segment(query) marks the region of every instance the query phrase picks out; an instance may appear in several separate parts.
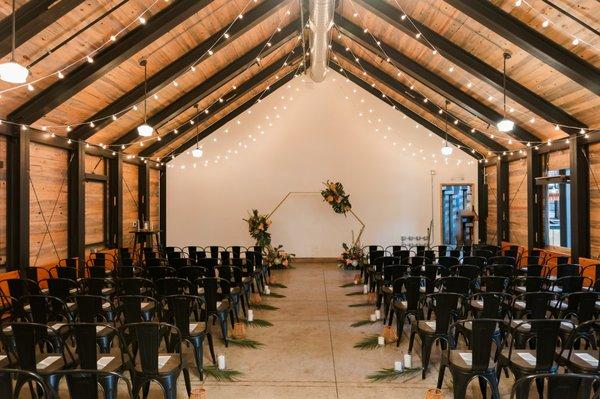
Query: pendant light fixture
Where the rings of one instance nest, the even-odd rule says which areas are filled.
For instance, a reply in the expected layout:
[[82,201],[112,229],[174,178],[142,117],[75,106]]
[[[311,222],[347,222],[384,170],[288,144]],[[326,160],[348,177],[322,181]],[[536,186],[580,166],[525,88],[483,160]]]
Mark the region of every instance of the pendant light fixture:
[[506,118],[506,64],[507,60],[511,57],[510,53],[506,52],[503,55],[503,107],[504,111],[503,115],[503,119],[497,123],[497,129],[501,132],[511,132],[514,128],[515,123],[511,120]]
[[16,13],[15,0],[12,0],[12,44],[11,61],[0,64],[0,79],[6,82],[16,84],[22,84],[26,83],[30,71],[25,67],[16,62],[15,58],[16,22]]
[[203,153],[203,151],[199,146],[199,133],[198,129],[199,122],[198,118],[199,112],[199,104],[195,104],[196,112],[195,122],[196,128],[196,141],[197,139],[196,147],[193,151],[192,149],[192,155],[194,158],[198,158],[202,157]]
[[445,112],[444,114],[445,118],[444,117],[445,123],[445,143],[444,147],[441,148],[441,151],[442,155],[446,156],[450,156],[453,152],[453,148],[452,147],[448,145],[448,108],[449,102],[450,101],[446,100],[445,105]]
[[140,62],[140,66],[144,67],[144,123],[137,127],[138,135],[144,137],[150,137],[154,130],[147,122],[147,60],[145,59]]

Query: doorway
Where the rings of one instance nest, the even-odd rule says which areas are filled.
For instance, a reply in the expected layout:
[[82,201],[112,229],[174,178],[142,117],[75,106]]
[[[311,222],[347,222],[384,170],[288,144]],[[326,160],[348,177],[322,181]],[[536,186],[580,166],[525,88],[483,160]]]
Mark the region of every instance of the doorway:
[[459,242],[467,242],[472,240],[472,229],[464,228],[470,226],[461,226],[462,215],[463,211],[468,211],[472,209],[472,186],[469,184],[443,184],[441,187],[441,210],[442,242],[445,245],[455,245]]

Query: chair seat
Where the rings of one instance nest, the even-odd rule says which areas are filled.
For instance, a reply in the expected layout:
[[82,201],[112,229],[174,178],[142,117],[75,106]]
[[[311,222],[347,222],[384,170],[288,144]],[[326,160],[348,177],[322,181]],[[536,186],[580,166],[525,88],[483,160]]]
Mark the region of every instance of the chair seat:
[[402,310],[406,310],[407,308],[407,302],[405,301],[394,301],[393,306],[395,309]]
[[241,288],[239,287],[233,287],[230,289],[230,293],[233,295],[239,295],[241,292]]
[[97,369],[102,371],[109,372],[119,371],[122,367],[122,362],[120,356],[109,354],[98,354],[97,359]]
[[[179,360],[180,358],[179,354],[171,353],[158,353],[158,374],[167,374],[171,373],[180,367],[180,363]],[[135,371],[139,373],[143,373],[139,359],[136,359]]]
[[[449,364],[455,367],[465,370],[472,370],[472,351],[468,350],[450,350]],[[490,357],[488,366],[488,370],[495,368],[494,360]]]
[[573,350],[570,356],[568,350],[566,350],[561,353],[561,363],[566,364],[568,368],[575,369],[570,371],[589,373],[595,373],[598,368],[598,350]]
[[53,353],[46,354],[41,354],[37,357],[38,362],[36,366],[38,373],[43,374],[54,372],[65,368],[65,362],[61,354]]
[[[569,322],[563,321],[565,322],[561,322],[560,329],[563,331],[570,331],[573,329],[573,325]],[[523,324],[518,327],[519,332],[526,332],[530,331],[531,327],[531,324],[527,323],[528,324]],[[519,319],[513,319],[510,324],[511,328],[515,329],[518,325],[527,320]]]
[[471,300],[469,303],[470,307],[477,310],[483,310],[484,306],[483,300]]
[[195,322],[189,324],[189,335],[193,337],[193,336],[197,336],[203,334],[206,330],[207,327],[205,322]]
[[515,301],[514,304],[514,309],[519,310],[525,310],[526,306],[526,302],[524,301]]
[[568,308],[568,304],[563,301],[555,300],[551,300],[550,303],[550,308],[555,309],[558,307],[559,310],[565,310]]
[[389,286],[384,285],[384,286],[381,287],[381,292],[385,294],[393,294],[393,289]]
[[435,333],[436,329],[436,322],[434,319],[433,321],[429,320],[419,320],[417,326],[418,330],[419,330],[423,332],[432,334]]

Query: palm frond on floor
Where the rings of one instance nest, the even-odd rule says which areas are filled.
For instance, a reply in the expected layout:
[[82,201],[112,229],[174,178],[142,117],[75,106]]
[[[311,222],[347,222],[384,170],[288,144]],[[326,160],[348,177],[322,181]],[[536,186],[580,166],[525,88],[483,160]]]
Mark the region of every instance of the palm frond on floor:
[[279,283],[272,283],[274,284],[269,284],[270,287],[277,288],[287,288],[287,286],[283,284]]
[[359,295],[363,295],[365,294],[361,291],[357,292],[355,292],[344,294],[347,296],[354,296]]
[[238,377],[244,374],[240,372],[235,370],[228,369],[224,370],[219,369],[213,365],[208,366],[204,367],[203,371],[205,375],[212,377],[218,381],[238,381],[237,377]]
[[347,288],[356,286],[358,284],[352,283],[349,283],[341,285],[338,287],[343,288]]
[[270,305],[261,303],[259,304],[253,304],[249,306],[253,309],[262,310],[277,310],[280,308]]
[[360,327],[366,325],[372,325],[378,323],[378,321],[365,320],[361,320],[351,324],[351,327]]
[[350,307],[358,307],[371,306],[375,306],[375,305],[371,303],[366,302],[364,303],[360,303],[347,305]]
[[250,322],[246,320],[244,321],[246,325],[250,327],[263,328],[270,327],[274,325],[270,322],[266,320],[260,319],[252,319],[254,320]]
[[401,372],[395,371],[394,368],[384,368],[376,372],[367,376],[367,378],[372,382],[390,382],[404,376],[409,376],[418,373],[422,368],[406,368]]
[[286,296],[284,295],[272,292],[269,294],[262,294],[265,296],[275,298],[285,298]]
[[354,345],[354,348],[364,350],[368,350],[375,349],[379,347],[378,342],[378,336],[376,335],[369,335]]
[[245,348],[252,349],[260,349],[264,344],[258,341],[257,341],[250,339],[240,339],[228,338],[227,340],[228,344]]

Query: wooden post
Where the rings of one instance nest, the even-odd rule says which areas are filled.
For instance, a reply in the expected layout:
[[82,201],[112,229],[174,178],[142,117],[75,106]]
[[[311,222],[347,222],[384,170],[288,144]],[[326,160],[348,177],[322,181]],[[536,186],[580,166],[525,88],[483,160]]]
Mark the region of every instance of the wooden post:
[[485,181],[485,166],[481,162],[478,166],[478,184],[477,188],[478,192],[478,227],[479,243],[487,243],[487,234],[488,196],[488,187]]
[[508,162],[503,158],[496,163],[497,171],[497,237],[498,245],[502,247],[502,241],[509,241],[509,214],[508,203],[509,199],[508,190]]
[[527,192],[528,198],[527,212],[528,230],[528,249],[529,251],[542,246],[542,241],[543,237],[542,232],[542,191],[536,184],[535,177],[542,177],[542,164],[540,154],[531,147],[527,148]]
[[123,167],[123,157],[121,153],[117,153],[114,158],[109,159],[109,199],[110,203],[109,210],[109,242],[112,248],[119,248],[123,246],[123,183],[122,179]]
[[150,203],[149,199],[150,195],[150,167],[148,163],[144,163],[139,166],[138,179],[138,217],[141,225],[138,227],[143,228],[144,221],[150,220]]
[[589,171],[586,158],[588,149],[583,141],[583,137],[575,135],[571,137],[570,142],[570,207],[571,213],[570,218],[571,224],[570,228],[571,240],[571,262],[577,263],[580,257],[590,257],[590,237],[589,178]]
[[78,142],[71,153],[71,159],[68,166],[68,254],[69,258],[79,258],[80,272],[83,272],[85,256],[85,146],[82,142]]
[[7,138],[8,161],[7,192],[7,271],[29,266],[30,218],[29,219],[30,205],[30,132],[26,130],[20,131],[19,126],[12,126],[13,136]]
[[159,216],[160,220],[160,228],[161,232],[160,235],[162,248],[166,247],[166,238],[167,216],[166,210],[167,200],[166,198],[167,194],[167,171],[165,166],[160,171],[160,212]]

